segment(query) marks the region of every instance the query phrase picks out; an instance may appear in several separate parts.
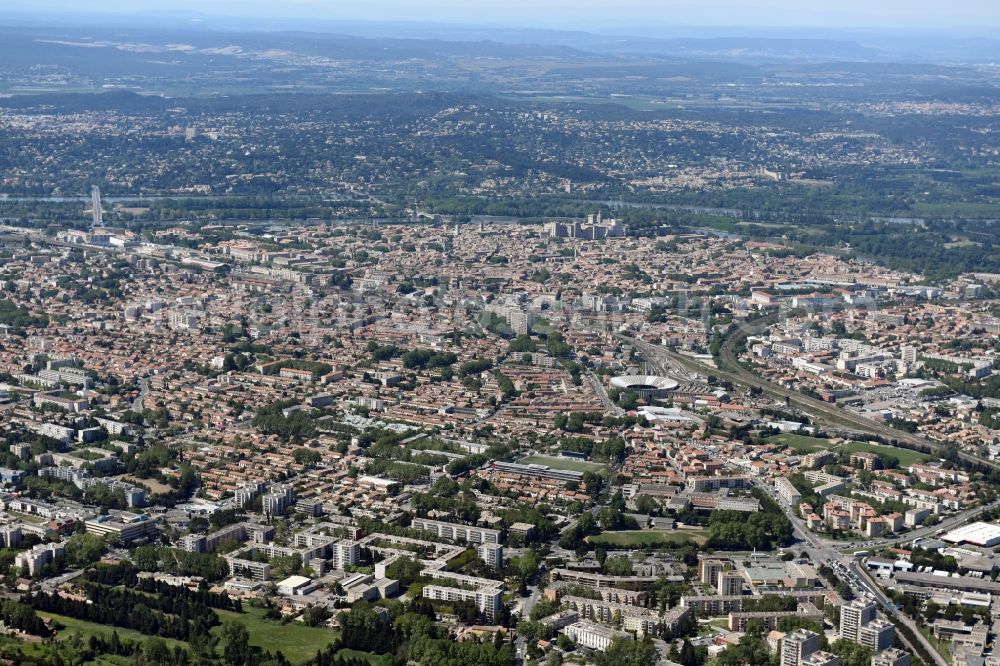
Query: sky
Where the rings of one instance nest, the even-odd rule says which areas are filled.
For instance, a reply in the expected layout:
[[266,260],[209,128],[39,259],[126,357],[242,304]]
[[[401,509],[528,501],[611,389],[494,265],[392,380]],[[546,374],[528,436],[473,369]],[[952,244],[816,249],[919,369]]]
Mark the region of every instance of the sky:
[[768,0],[540,0],[86,0],[0,0],[6,13],[78,13],[83,4],[88,11],[130,14],[149,12],[196,12],[211,17],[280,17],[337,20],[416,21],[576,29],[592,29],[651,25],[863,27],[928,28],[1000,26],[1000,2],[994,0]]
[[109,13],[140,16],[165,12],[181,17],[188,13],[198,14],[208,27],[227,18],[264,20],[271,19],[432,22],[603,31],[660,26],[709,26],[920,29],[977,28],[1000,25],[1000,3],[996,0],[765,0],[345,0],[153,0],[35,0],[27,4],[16,0],[0,0],[0,9],[7,5],[5,12],[38,14],[50,22],[65,18],[67,24],[82,13]]

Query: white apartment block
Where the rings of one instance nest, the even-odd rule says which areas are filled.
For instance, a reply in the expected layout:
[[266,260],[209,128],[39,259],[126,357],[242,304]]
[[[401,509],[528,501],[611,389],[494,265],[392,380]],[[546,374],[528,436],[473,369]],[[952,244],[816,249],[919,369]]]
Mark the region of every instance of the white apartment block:
[[885,650],[893,646],[895,639],[895,629],[892,624],[884,620],[879,619],[875,619],[867,624],[862,626],[859,632],[859,638],[858,642],[877,651]]
[[775,488],[777,493],[785,503],[791,506],[795,506],[801,501],[802,495],[790,481],[784,477],[780,477],[775,480]]
[[35,546],[29,550],[18,554],[15,559],[14,564],[16,568],[27,568],[28,573],[33,576],[37,573],[47,564],[63,556],[65,546],[61,543],[51,543],[49,544],[40,544]]
[[472,601],[488,621],[494,621],[500,610],[504,588],[504,584],[498,581],[459,574],[437,569],[427,568],[422,571],[420,575],[429,577],[434,581],[429,585],[424,586],[423,595],[431,600],[452,601]]
[[488,544],[481,544],[477,549],[477,553],[486,565],[496,570],[502,570],[504,562],[504,551],[502,546],[498,544],[486,543]]
[[616,638],[631,638],[626,632],[595,624],[584,620],[566,626],[561,631],[578,645],[592,650],[603,651],[607,649]]
[[458,542],[463,542],[471,544],[500,544],[500,531],[486,528],[482,528],[420,518],[414,518],[409,526],[413,529],[432,533],[440,538]]
[[857,643],[860,643],[861,628],[874,620],[876,616],[876,605],[872,601],[856,599],[842,605],[841,612],[839,633],[841,638]]
[[814,632],[800,628],[789,633],[782,639],[781,648],[780,666],[800,666],[806,657],[819,650],[820,636]]
[[894,648],[889,648],[873,656],[871,662],[871,666],[910,666],[911,658],[910,654],[901,650]]
[[825,651],[818,650],[812,653],[803,659],[801,663],[802,666],[839,666],[839,659],[834,655]]
[[717,591],[720,596],[737,596],[743,594],[744,584],[744,575],[737,571],[724,571],[719,576]]

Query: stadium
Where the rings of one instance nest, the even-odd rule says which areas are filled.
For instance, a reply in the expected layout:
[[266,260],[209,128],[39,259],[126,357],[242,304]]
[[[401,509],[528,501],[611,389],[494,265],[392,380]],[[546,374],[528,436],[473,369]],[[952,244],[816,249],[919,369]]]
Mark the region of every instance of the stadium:
[[610,383],[612,387],[633,392],[643,399],[653,400],[666,398],[671,390],[677,388],[678,382],[667,377],[648,375],[626,375],[613,378]]

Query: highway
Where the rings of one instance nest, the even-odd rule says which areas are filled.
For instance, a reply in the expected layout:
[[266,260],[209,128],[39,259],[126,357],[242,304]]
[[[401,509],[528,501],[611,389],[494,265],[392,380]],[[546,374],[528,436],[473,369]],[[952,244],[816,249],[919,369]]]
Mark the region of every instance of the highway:
[[880,540],[878,544],[884,546],[889,546],[927,536],[938,532],[950,530],[970,522],[986,511],[1000,507],[1000,499],[989,504],[965,510],[943,520],[937,524],[919,528],[905,534],[888,539]]
[[[899,612],[877,584],[872,580],[867,571],[854,560],[848,564],[850,585],[857,585],[869,596],[875,600],[883,614],[887,616],[895,623],[899,623],[907,627],[926,652],[932,656],[937,666],[951,666],[926,638],[912,619],[904,613]],[[910,650],[919,656],[913,645],[901,634],[897,631],[900,640],[910,645]]]
[[[879,607],[880,612],[894,622],[907,626],[921,645],[935,660],[935,666],[950,666],[919,631],[914,622],[904,614],[897,612],[894,605],[870,577],[853,554],[840,552],[837,547],[844,545],[821,538],[810,531],[792,509],[778,498],[773,488],[764,487],[793,524],[793,536],[801,541],[787,550],[804,551],[813,563],[825,563],[834,570],[838,577],[850,587],[855,596],[872,598]],[[907,642],[906,638],[897,631],[900,641]],[[911,644],[910,649],[915,654],[919,654]],[[961,519],[956,515],[955,520]],[[906,538],[914,538],[910,535]],[[977,510],[982,511],[984,507]]]
[[[716,376],[742,386],[759,388],[765,395],[784,401],[801,410],[811,418],[841,428],[846,427],[860,433],[878,435],[888,441],[895,441],[925,450],[940,451],[943,446],[915,434],[903,432],[849,411],[774,384],[747,370],[739,364],[736,349],[749,334],[765,330],[777,317],[773,316],[758,320],[751,328],[743,327],[735,335],[729,335],[720,348],[719,369],[643,340],[623,336],[650,364],[656,371],[681,381],[689,380],[690,373]],[[766,488],[792,523],[795,537],[801,542],[792,548],[804,550],[814,563],[826,562],[852,590],[855,595],[871,597],[879,605],[881,612],[895,622],[909,628],[921,648],[931,655],[937,666],[950,666],[922,634],[910,618],[900,613],[854,557],[852,553],[843,553],[842,548],[857,548],[855,544],[830,541],[812,533],[787,505],[777,497],[773,488]],[[1000,506],[1000,500],[987,505],[963,511],[935,525],[919,529],[902,536],[866,542],[873,548],[892,545],[956,527],[971,520],[987,510]],[[1000,465],[965,453],[959,453],[964,460],[998,469]],[[900,640],[907,641],[900,633]]]

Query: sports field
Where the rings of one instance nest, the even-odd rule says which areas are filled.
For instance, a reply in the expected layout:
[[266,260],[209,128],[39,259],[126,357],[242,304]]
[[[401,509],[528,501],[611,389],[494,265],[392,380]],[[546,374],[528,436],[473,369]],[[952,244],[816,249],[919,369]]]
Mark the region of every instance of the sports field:
[[901,467],[905,467],[932,459],[934,456],[907,449],[884,445],[855,441],[848,442],[837,446],[831,446],[829,440],[788,433],[783,433],[767,438],[772,442],[786,445],[801,453],[806,453],[823,450],[830,450],[834,452],[847,452],[868,451],[884,456],[891,456],[897,458]]
[[569,458],[561,457],[538,455],[533,455],[524,458],[517,462],[524,464],[536,464],[548,466],[553,469],[583,472],[603,472],[607,467],[602,464]]
[[851,441],[843,445],[839,450],[851,452],[863,451],[872,452],[882,456],[891,456],[898,459],[900,467],[906,467],[913,464],[925,462],[934,458],[934,456],[907,449],[864,442]]
[[768,441],[778,444],[786,445],[800,452],[805,453],[822,450],[831,448],[829,440],[802,435],[789,433],[782,433],[768,438]]

